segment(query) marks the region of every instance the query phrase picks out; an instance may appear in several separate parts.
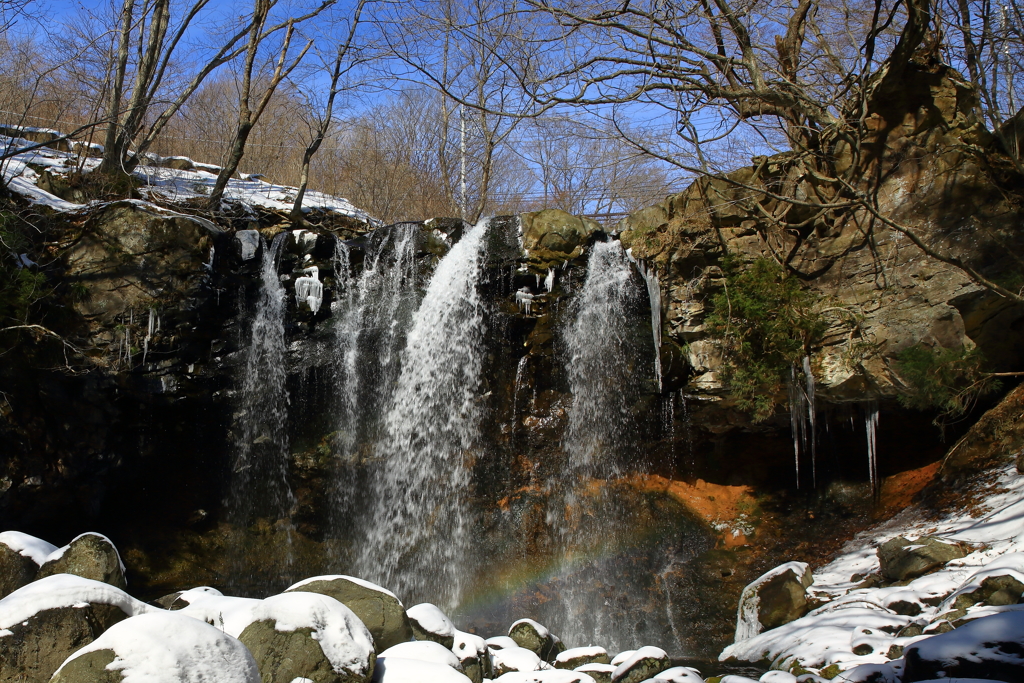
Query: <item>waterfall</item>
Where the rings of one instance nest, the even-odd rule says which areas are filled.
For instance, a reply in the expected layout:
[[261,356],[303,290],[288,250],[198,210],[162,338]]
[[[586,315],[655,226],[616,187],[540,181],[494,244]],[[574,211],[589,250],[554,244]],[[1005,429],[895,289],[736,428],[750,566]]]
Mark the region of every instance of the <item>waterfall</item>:
[[356,572],[396,592],[407,604],[429,600],[448,610],[455,609],[470,573],[469,545],[471,525],[467,503],[472,455],[483,411],[478,396],[484,357],[485,307],[477,287],[484,263],[487,223],[482,221],[472,228],[439,263],[412,322],[395,391],[383,423],[384,433],[375,451],[380,465],[372,480],[370,510],[364,522],[362,547],[356,562]]
[[877,432],[879,416],[879,405],[877,400],[868,402],[865,407],[865,422],[869,475],[870,482],[873,495],[877,497],[879,492],[879,486],[877,467]]
[[582,290],[574,303],[574,317],[563,335],[567,352],[566,369],[573,398],[563,445],[568,460],[558,480],[550,483],[552,494],[547,519],[563,552],[560,631],[567,641],[581,644],[599,642],[613,648],[633,637],[634,623],[618,623],[611,604],[629,588],[623,586],[613,595],[601,594],[615,586],[619,579],[604,548],[612,548],[629,526],[609,484],[624,473],[620,462],[633,454],[630,449],[636,431],[630,412],[631,397],[627,392],[638,383],[632,375],[636,352],[626,335],[630,303],[636,302],[637,289],[631,281],[630,262],[617,241],[594,244]]
[[[250,526],[261,517],[273,522],[288,516],[295,502],[288,480],[289,442],[286,426],[288,399],[286,383],[284,314],[286,310],[286,293],[277,271],[278,259],[288,233],[279,233],[269,248],[264,241],[261,269],[261,287],[256,307],[252,314],[247,345],[244,350],[238,412],[236,416],[236,445],[229,497],[226,502],[228,519],[237,526]],[[291,539],[290,525],[284,529],[289,544]],[[252,582],[253,576],[235,578]],[[253,568],[256,563],[251,561],[244,565]],[[290,563],[290,555],[286,550],[286,562]]]

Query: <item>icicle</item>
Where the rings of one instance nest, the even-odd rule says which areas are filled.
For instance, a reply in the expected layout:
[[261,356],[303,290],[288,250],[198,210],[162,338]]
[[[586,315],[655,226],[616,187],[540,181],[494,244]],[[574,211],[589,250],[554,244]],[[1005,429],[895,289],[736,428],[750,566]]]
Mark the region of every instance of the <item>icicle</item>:
[[147,333],[144,339],[143,346],[143,353],[142,364],[144,367],[148,353],[148,346],[150,339],[154,336],[155,322],[154,308],[153,310],[152,306],[149,310],[149,316],[147,329]]
[[517,291],[515,297],[516,302],[519,307],[520,311],[525,312],[525,314],[530,315],[531,314],[532,302],[534,298],[534,295],[530,293],[529,288],[524,286],[524,287]]
[[541,277],[539,274],[535,274],[536,284],[536,289],[540,290],[541,284]]
[[549,267],[547,275],[544,282],[546,292],[550,293],[553,289],[555,281],[555,270],[553,267]]
[[637,267],[646,284],[650,303],[652,333],[654,344],[655,371],[659,393],[662,389],[662,371],[660,354],[661,342],[661,298],[660,285],[656,270],[652,266],[649,270],[644,262],[633,257],[631,248],[625,252],[629,258]]
[[298,278],[295,283],[295,292],[297,304],[307,303],[311,311],[316,315],[322,302],[323,290],[323,286],[318,277],[318,268],[314,265],[302,271],[308,276]]
[[797,369],[795,365],[791,365],[791,375],[788,387],[791,423],[791,430],[793,441],[796,487],[799,491],[800,485],[800,464],[801,442],[805,441],[804,436],[806,429],[806,411],[804,405],[804,394],[797,381]]
[[816,488],[816,419],[815,386],[814,377],[811,368],[810,359],[810,355],[805,355],[803,359],[803,369],[805,377],[806,387],[806,404],[810,427],[808,436],[810,441],[812,473],[812,486]]
[[518,411],[518,397],[522,384],[528,362],[528,356],[524,355],[519,361],[513,388],[513,409],[512,413],[514,422],[517,419]]
[[865,426],[866,432],[869,475],[873,496],[877,496],[879,488],[877,468],[877,429],[879,417],[879,406],[877,401],[869,401],[865,407]]

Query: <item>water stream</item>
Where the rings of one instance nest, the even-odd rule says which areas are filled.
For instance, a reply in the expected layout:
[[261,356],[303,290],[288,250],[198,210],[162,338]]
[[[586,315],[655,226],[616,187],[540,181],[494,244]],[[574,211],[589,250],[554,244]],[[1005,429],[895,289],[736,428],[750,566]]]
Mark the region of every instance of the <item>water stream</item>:
[[469,537],[473,524],[467,503],[470,481],[470,466],[482,416],[479,394],[484,356],[485,306],[477,287],[485,259],[486,221],[474,225],[438,264],[421,304],[412,321],[395,390],[384,419],[382,436],[376,448],[377,468],[372,477],[371,509],[363,521],[362,546],[356,561],[356,573],[396,592],[408,605],[428,600],[447,610],[456,607],[472,571],[468,557]]

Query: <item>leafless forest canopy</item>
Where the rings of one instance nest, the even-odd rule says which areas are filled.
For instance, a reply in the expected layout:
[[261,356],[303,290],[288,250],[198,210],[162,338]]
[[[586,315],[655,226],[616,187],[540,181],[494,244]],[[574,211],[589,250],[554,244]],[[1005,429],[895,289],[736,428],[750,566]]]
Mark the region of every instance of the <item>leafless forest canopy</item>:
[[63,12],[30,0],[1,0],[0,5],[0,124],[58,129],[80,141],[104,144],[102,173],[130,172],[151,154],[183,156],[224,167],[223,175],[261,173],[270,180],[339,194],[386,221],[461,214],[466,217],[550,207],[609,219],[656,201],[695,175],[731,169],[757,155],[787,150],[825,155],[828,141],[842,139],[856,146],[868,92],[883,78],[896,78],[909,60],[926,58],[956,67],[977,94],[977,117],[991,130],[1002,135],[1020,169],[1010,121],[1020,107],[1024,20],[1020,0],[999,4],[984,0],[429,0],[255,0],[230,4],[204,0],[110,0]]

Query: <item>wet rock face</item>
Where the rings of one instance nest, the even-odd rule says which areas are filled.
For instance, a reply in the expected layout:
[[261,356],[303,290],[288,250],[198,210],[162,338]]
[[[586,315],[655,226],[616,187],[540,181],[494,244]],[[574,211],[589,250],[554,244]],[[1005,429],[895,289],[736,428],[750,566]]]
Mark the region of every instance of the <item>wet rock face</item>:
[[[900,384],[891,369],[891,359],[903,349],[916,344],[942,348],[979,347],[994,364],[1016,367],[1024,356],[1024,346],[1017,336],[1002,333],[1024,319],[1024,309],[983,289],[955,268],[924,256],[901,235],[875,223],[869,232],[864,211],[849,211],[828,219],[808,214],[807,208],[782,204],[746,188],[776,183],[802,197],[821,197],[822,185],[794,152],[755,159],[752,165],[721,177],[701,179],[687,190],[624,219],[618,226],[624,244],[656,267],[661,281],[665,337],[687,361],[668,373],[670,381],[686,384],[687,392],[716,396],[724,391],[717,373],[722,361],[702,325],[712,296],[722,288],[721,262],[726,253],[747,262],[762,256],[776,258],[821,296],[829,297],[835,310],[848,311],[832,320],[822,348],[814,353],[814,372],[822,399],[841,402],[896,395]],[[1005,246],[1019,239],[1020,208],[1003,193],[1003,180],[991,170],[987,157],[965,151],[967,145],[987,145],[990,139],[970,113],[972,95],[951,68],[923,68],[909,80],[916,85],[898,93],[878,94],[870,104],[873,136],[869,165],[882,170],[885,178],[878,190],[881,211],[917,230],[934,247],[956,255],[993,276],[1019,270]],[[806,222],[801,229],[784,231],[764,219],[755,202],[769,215],[785,214],[790,223]],[[857,345],[870,344],[876,349],[867,355],[856,353]]]

